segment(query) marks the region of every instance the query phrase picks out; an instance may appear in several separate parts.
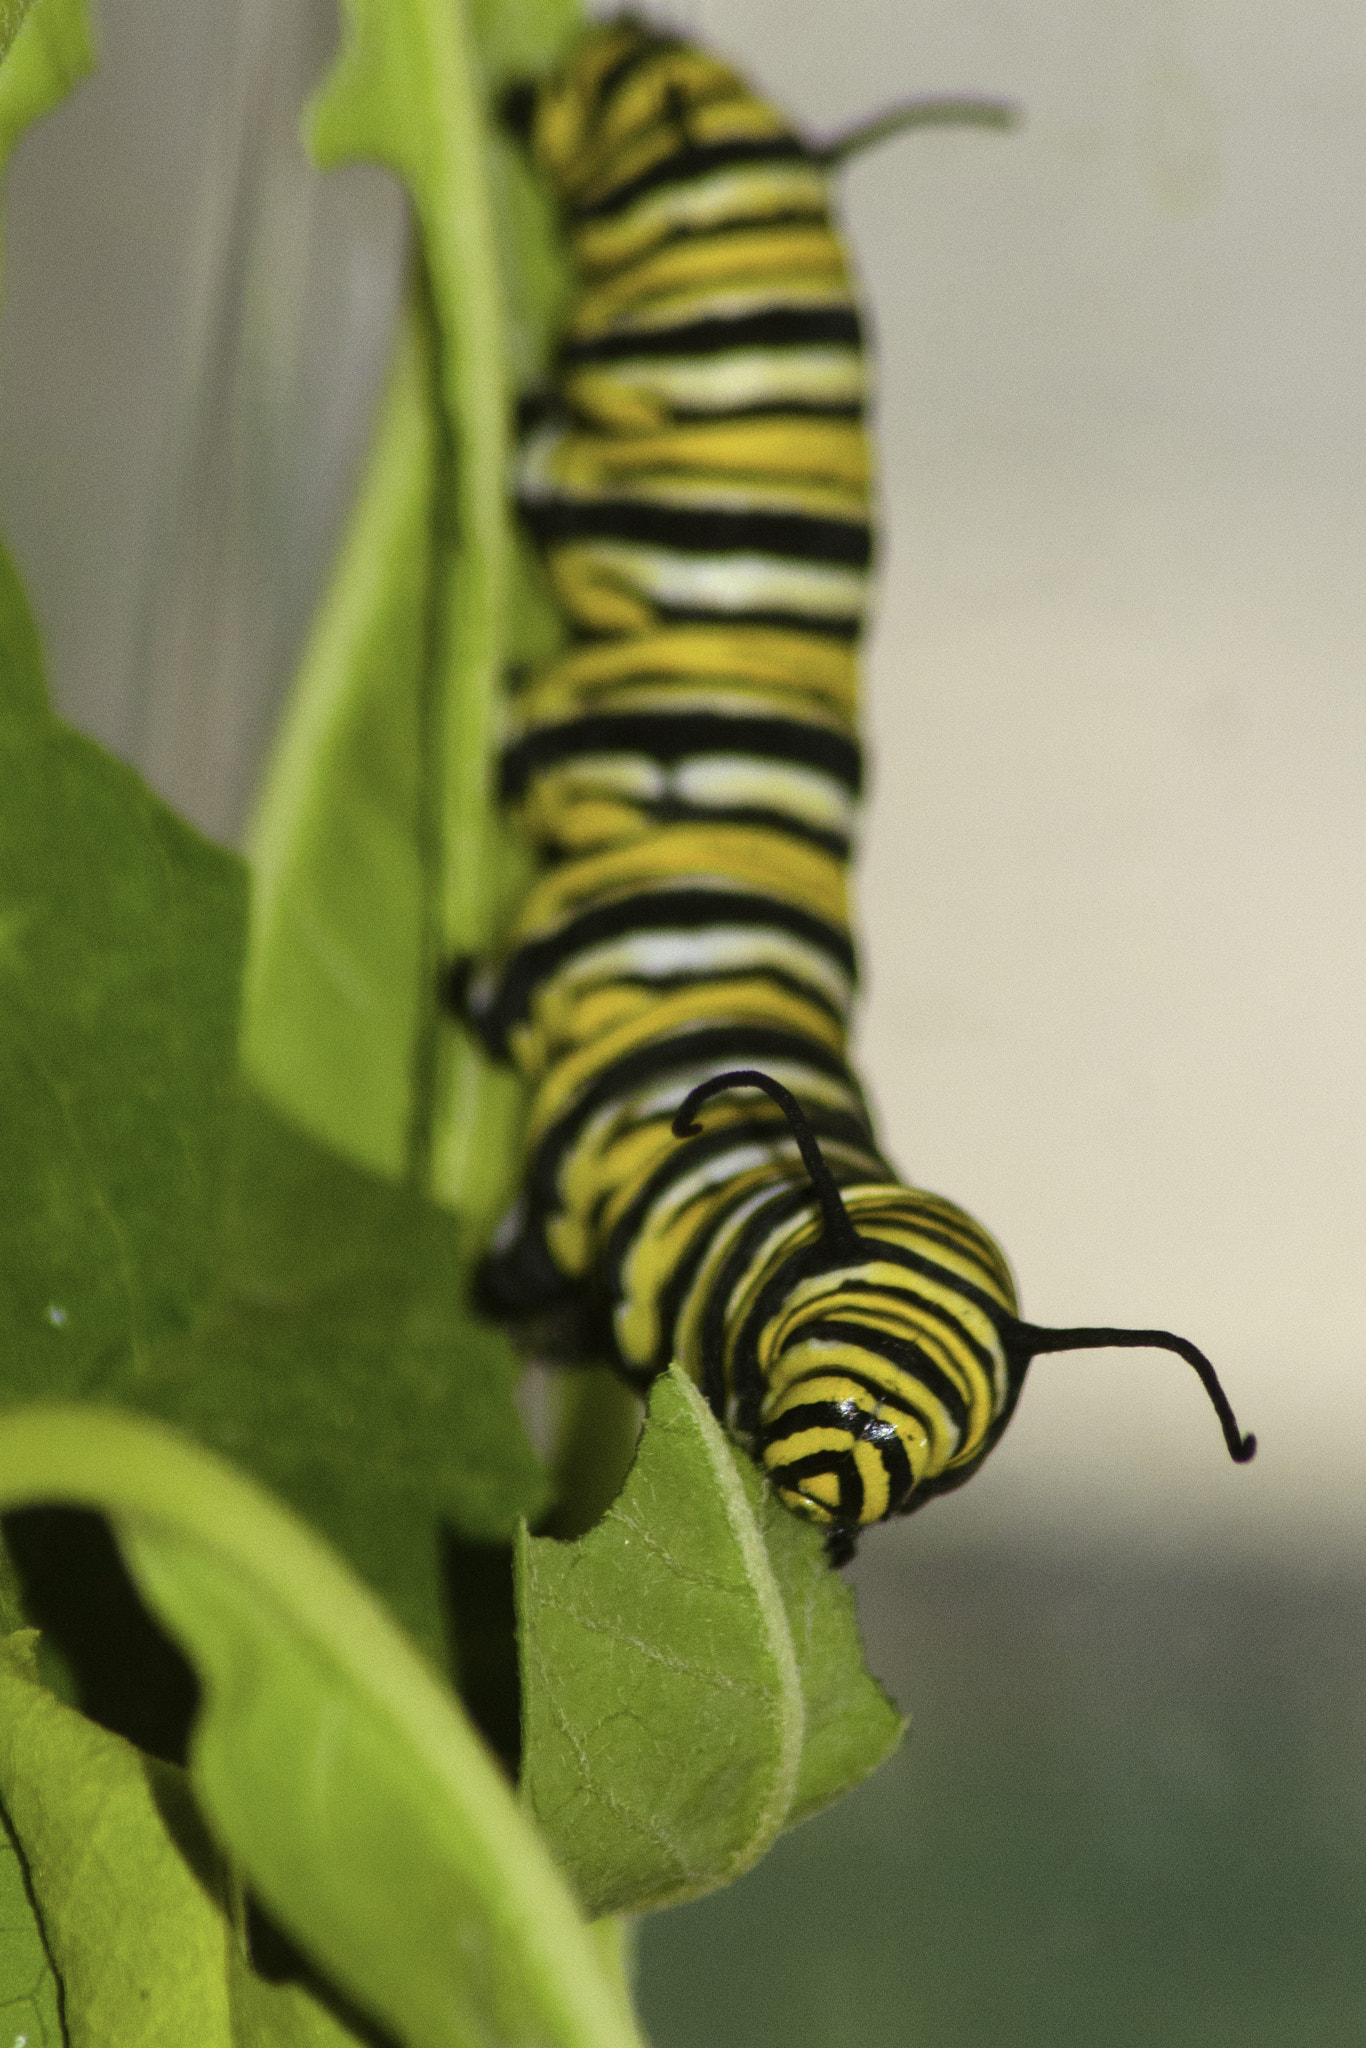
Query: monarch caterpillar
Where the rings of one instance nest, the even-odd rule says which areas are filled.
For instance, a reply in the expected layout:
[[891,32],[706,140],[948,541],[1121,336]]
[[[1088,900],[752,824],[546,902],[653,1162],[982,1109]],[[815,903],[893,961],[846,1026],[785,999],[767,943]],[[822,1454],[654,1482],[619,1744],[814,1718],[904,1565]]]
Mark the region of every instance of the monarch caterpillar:
[[510,107],[562,207],[579,286],[564,332],[553,404],[522,441],[519,501],[575,638],[567,651],[515,687],[501,786],[544,863],[499,957],[458,969],[452,998],[492,1051],[513,1061],[532,1085],[522,1193],[483,1263],[482,1295],[496,1313],[540,1320],[562,1355],[602,1349],[639,1385],[676,1359],[697,1378],[714,1410],[753,1449],[785,1503],[825,1527],[832,1557],[848,1557],[859,1530],[963,1482],[1000,1437],[1037,1353],[1105,1344],[1174,1349],[1201,1374],[1235,1460],[1252,1456],[1210,1364],[1190,1343],[1163,1331],[1045,1330],[1021,1321],[1007,1260],[985,1231],[950,1201],[903,1185],[881,1155],[845,1046],[855,976],[845,879],[860,775],[856,659],[871,553],[865,366],[859,315],[829,205],[829,166],[858,142],[917,119],[1003,118],[994,102],[926,102],[819,150],[711,55],[626,18],[588,32],[560,74]]

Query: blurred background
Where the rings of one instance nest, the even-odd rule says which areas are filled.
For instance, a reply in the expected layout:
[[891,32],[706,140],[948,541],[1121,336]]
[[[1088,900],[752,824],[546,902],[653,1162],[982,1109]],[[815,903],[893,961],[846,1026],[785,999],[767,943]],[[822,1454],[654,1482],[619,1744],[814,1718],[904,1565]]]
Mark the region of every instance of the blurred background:
[[[967,1489],[868,1541],[854,1572],[872,1662],[914,1721],[903,1755],[842,1807],[796,1832],[740,1887],[643,1928],[641,1996],[656,2048],[770,2044],[1359,2044],[1366,2036],[1366,1089],[1366,958],[1358,909],[1366,876],[1366,484],[1366,18],[1353,0],[841,0],[680,0],[667,18],[721,48],[818,135],[914,92],[974,89],[1016,98],[1026,122],[1011,136],[937,133],[893,142],[845,171],[842,202],[878,342],[883,573],[867,685],[874,777],[859,876],[866,979],[860,1058],[903,1171],[965,1203],[1008,1247],[1033,1321],[1165,1323],[1213,1354],[1259,1458],[1234,1470],[1195,1379],[1178,1360],[1143,1352],[1040,1360],[1002,1448]],[[400,197],[379,172],[312,173],[298,141],[298,109],[336,41],[334,0],[103,0],[101,73],[22,144],[9,181],[0,358],[0,520],[38,608],[58,702],[216,837],[234,840],[363,456],[397,300],[405,230]]]

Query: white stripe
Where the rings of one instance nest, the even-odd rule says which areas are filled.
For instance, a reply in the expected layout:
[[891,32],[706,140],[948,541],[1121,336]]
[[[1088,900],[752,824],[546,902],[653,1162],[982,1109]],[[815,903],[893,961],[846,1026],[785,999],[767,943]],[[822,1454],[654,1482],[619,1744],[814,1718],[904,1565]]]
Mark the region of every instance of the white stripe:
[[833,619],[861,619],[868,581],[864,572],[813,564],[799,564],[780,557],[755,554],[698,557],[618,542],[571,542],[575,555],[599,567],[608,579],[634,588],[665,608],[704,611],[719,615],[776,612]]
[[862,405],[867,390],[862,356],[853,348],[730,350],[715,356],[645,357],[586,367],[587,373],[610,376],[612,383],[659,400],[675,410],[726,411],[754,405],[813,404]]

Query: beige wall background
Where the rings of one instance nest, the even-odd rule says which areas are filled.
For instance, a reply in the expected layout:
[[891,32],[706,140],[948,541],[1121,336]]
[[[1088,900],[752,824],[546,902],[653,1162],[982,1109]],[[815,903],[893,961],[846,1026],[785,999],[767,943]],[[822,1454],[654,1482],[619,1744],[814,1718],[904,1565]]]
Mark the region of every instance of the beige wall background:
[[972,88],[1008,94],[1027,116],[1017,134],[908,136],[845,173],[843,204],[878,339],[884,541],[881,598],[868,669],[874,781],[858,887],[868,970],[860,1053],[902,1170],[966,1203],[1006,1244],[1033,1320],[1160,1324],[1188,1333],[1215,1357],[1260,1456],[1235,1471],[1189,1369],[1153,1353],[1040,1359],[1009,1436],[972,1486],[935,1511],[940,1541],[1000,1530],[1118,1525],[1136,1541],[1355,1548],[1366,1519],[1366,960],[1361,909],[1366,872],[1366,379],[1366,17],[1334,0],[927,3],[848,0],[838,8],[703,0],[688,18],[820,132],[913,91]]
[[[974,1209],[1009,1249],[1034,1321],[1166,1323],[1213,1354],[1260,1457],[1236,1471],[1188,1368],[1153,1354],[1039,1360],[1010,1436],[971,1487],[924,1518],[925,1545],[1045,1531],[1338,1559],[1366,1535],[1366,951],[1363,947],[1366,563],[1366,17],[1348,0],[1028,0],[697,0],[669,16],[722,48],[817,133],[913,92],[974,88],[1017,98],[1027,120],[1011,137],[935,134],[892,143],[845,172],[842,204],[877,336],[883,553],[867,712],[875,779],[858,882],[867,973],[859,1052],[902,1169]],[[298,150],[294,114],[336,31],[325,0],[256,0],[232,13],[174,0],[106,0],[104,73],[27,143],[13,173],[0,361],[0,518],[37,596],[62,701],[212,830],[232,835],[336,531],[382,365],[402,223],[382,178],[315,179]]]

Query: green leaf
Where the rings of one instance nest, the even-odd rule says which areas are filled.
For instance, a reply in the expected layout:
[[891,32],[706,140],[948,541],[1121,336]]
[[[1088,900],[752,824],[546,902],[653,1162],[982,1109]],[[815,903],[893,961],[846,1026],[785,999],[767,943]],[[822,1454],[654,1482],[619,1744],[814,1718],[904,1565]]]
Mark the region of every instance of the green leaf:
[[477,1227],[488,1225],[512,1193],[521,1098],[518,1083],[438,1014],[437,977],[443,963],[490,940],[527,886],[529,864],[491,804],[491,759],[503,668],[552,653],[562,632],[537,567],[511,536],[506,491],[509,386],[544,376],[570,280],[549,194],[508,136],[487,126],[485,92],[558,58],[575,31],[578,12],[563,0],[483,7],[474,51],[452,0],[352,0],[343,54],[312,111],[312,142],[321,163],[368,156],[396,168],[414,199],[422,252],[367,479],[273,756],[250,839],[257,884],[245,1003],[244,1060],[257,1087],[300,1125],[372,1171],[430,1188]]
[[424,813],[424,687],[438,438],[433,388],[434,336],[423,300],[412,294],[407,307],[376,441],[334,576],[315,623],[275,748],[250,837],[254,887],[244,1001],[242,1062],[257,1086],[300,1125],[372,1171],[396,1179],[405,1173],[413,1140],[415,1078],[425,1017],[420,999],[424,976],[435,981],[431,823]]
[[449,1650],[440,1549],[442,1527],[470,1540],[508,1540],[519,1516],[537,1513],[547,1491],[513,1399],[522,1364],[503,1333],[478,1320],[464,1307],[468,1255],[455,1220],[408,1189],[377,1180],[319,1148],[249,1098],[243,1105],[233,1194],[228,1217],[225,1284],[219,1305],[188,1343],[163,1348],[138,1394],[138,1404],[184,1426],[277,1490],[338,1546],[438,1662]]
[[522,1536],[518,1562],[523,1665],[524,1786],[534,1812],[589,1913],[644,1910],[699,1895],[747,1870],[773,1841],[791,1806],[801,1752],[803,1718],[800,1685],[786,1615],[735,1460],[707,1406],[688,1378],[675,1370],[655,1383],[638,1455],[620,1496],[599,1525],[571,1544]]
[[413,2048],[457,2048],[526,2041],[552,2048],[639,2048],[638,2037],[559,1878],[511,1792],[454,1702],[387,1617],[315,1535],[231,1469],[159,1427],[124,1416],[49,1406],[0,1418],[0,1509],[53,1500],[107,1512],[142,1592],[196,1665],[205,1694],[192,1742],[191,1781],[213,1831],[272,1913],[333,1981]]
[[0,0],[0,135],[0,167],[6,162],[22,130],[55,106],[94,66],[95,55],[85,0]]
[[30,1891],[25,1863],[4,1815],[0,1811],[0,2043],[28,2043],[30,2048],[63,2048],[59,1988]]
[[[0,1641],[0,1793],[24,1853],[13,1862],[23,1885],[26,1871],[41,1902],[43,1933],[24,1938],[24,1957],[47,1968],[31,1993],[32,2020],[15,2003],[0,2003],[0,2027],[13,2016],[17,2040],[75,2048],[187,2048],[343,2048],[355,2038],[300,1988],[268,1984],[255,1974],[229,1916],[229,1876],[203,1829],[184,1772],[148,1758],[55,1699],[36,1678],[30,1631]],[[59,2018],[54,1962],[61,1981],[66,2033]]]
[[[234,1095],[235,1006],[245,895],[242,865],[185,828],[128,770],[45,714],[0,720],[0,779],[10,796],[0,815],[0,1099],[5,1103],[7,1154],[0,1200],[0,1398],[96,1394],[174,1418],[275,1485],[335,1539],[435,1656],[446,1635],[442,1525],[465,1537],[509,1539],[518,1515],[537,1511],[545,1489],[513,1403],[518,1364],[508,1342],[463,1309],[468,1253],[452,1221],[409,1190],[362,1175]],[[232,1139],[237,1150],[231,1214],[223,1213]]]
[[543,74],[563,58],[575,38],[585,30],[584,11],[578,0],[470,0],[471,26],[481,70],[493,92],[510,82]]
[[[547,382],[574,285],[572,266],[550,183],[534,171],[526,148],[495,118],[487,142],[490,191],[501,269],[509,375],[515,389],[524,390]],[[491,99],[510,83],[542,75],[560,61],[585,24],[575,0],[544,0],[538,5],[505,4],[505,0],[474,0],[472,11],[475,42]],[[538,659],[554,648],[516,649],[525,596],[513,596],[512,660]]]
[[444,0],[352,0],[342,55],[312,111],[314,153],[324,165],[362,156],[391,165],[407,184],[421,235],[423,289],[435,332],[433,404],[437,460],[431,508],[431,566],[422,630],[423,777],[425,974],[416,994],[422,1021],[414,1057],[407,1169],[464,1215],[486,1223],[507,1198],[515,1138],[516,1095],[464,1035],[440,1029],[436,1013],[437,964],[487,942],[495,923],[503,835],[492,810],[491,771],[497,700],[506,653],[512,553],[506,490],[509,415],[500,273],[486,172],[482,101],[462,9]]
[[[527,357],[548,346],[548,304],[561,288],[543,195],[530,190],[525,168],[498,156],[495,183],[520,224],[504,246],[533,249],[524,290],[496,245],[482,97],[461,9],[445,0],[352,0],[343,54],[312,112],[312,139],[321,163],[365,156],[392,165],[407,184],[418,218],[422,252],[384,421],[362,498],[265,786],[252,837],[259,889],[247,995],[246,1063],[259,1088],[302,1125],[371,1169],[430,1188],[477,1226],[489,1223],[511,1194],[521,1097],[516,1082],[438,1014],[438,968],[487,940],[526,883],[526,863],[494,811],[490,784],[497,697],[507,659],[522,658],[520,616],[536,609],[518,597],[505,487],[509,404],[503,309],[505,279],[517,300],[513,332]],[[512,8],[518,48],[555,44],[537,8]]]
[[782,1504],[751,1459],[740,1453],[738,1463],[783,1601],[801,1680],[804,1708],[804,1739],[796,1788],[785,1826],[796,1825],[857,1784],[897,1749],[908,1723],[864,1665],[853,1594],[827,1561],[822,1533]]
[[231,2042],[225,1975],[226,1917],[191,1862],[175,1848],[157,1803],[161,1793],[181,1823],[190,1818],[177,1772],[149,1760],[54,1698],[39,1681],[31,1659],[35,1637],[25,1632],[0,1644],[0,1794],[27,1862],[53,1960],[62,1983],[72,2048],[124,2039],[168,2044],[193,2041],[211,2048]]
[[0,720],[0,1099],[6,1107],[6,1161],[0,1196],[0,1399],[136,1385],[157,1340],[188,1327],[214,1276],[230,1123],[238,974],[245,916],[245,875],[240,863],[183,826],[125,767],[52,719]]

